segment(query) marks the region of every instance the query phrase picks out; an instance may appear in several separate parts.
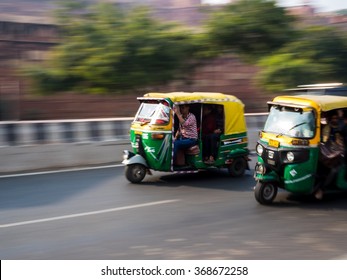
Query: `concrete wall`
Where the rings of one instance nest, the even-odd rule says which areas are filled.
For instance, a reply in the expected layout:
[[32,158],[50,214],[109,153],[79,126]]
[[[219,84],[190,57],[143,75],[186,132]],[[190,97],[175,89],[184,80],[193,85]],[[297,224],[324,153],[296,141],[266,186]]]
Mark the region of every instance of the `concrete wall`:
[[[84,166],[119,163],[122,159],[122,153],[124,149],[130,149],[129,136],[128,137],[129,128],[132,118],[119,118],[117,119],[103,119],[75,120],[20,122],[0,122],[0,174],[4,174],[34,170],[39,170],[60,168],[80,166]],[[263,126],[266,119],[267,113],[260,113],[258,114],[245,114],[248,130],[249,146],[250,151],[254,150],[259,131]]]

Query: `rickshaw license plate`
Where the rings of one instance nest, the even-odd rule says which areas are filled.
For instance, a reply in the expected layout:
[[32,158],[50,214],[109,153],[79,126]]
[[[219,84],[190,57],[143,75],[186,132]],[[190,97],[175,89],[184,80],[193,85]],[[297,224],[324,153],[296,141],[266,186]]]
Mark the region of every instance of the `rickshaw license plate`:
[[269,146],[276,147],[277,149],[280,145],[280,142],[276,140],[270,139],[269,140]]

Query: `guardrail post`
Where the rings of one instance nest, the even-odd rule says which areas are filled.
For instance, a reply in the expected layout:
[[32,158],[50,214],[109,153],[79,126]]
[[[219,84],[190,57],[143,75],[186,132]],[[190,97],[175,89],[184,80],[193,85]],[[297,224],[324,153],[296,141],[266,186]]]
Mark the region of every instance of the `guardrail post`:
[[64,141],[70,143],[74,142],[74,138],[73,123],[69,122],[64,122],[62,123],[63,131],[63,137]]
[[17,125],[13,123],[9,123],[5,125],[6,140],[9,145],[16,145],[17,141],[18,141],[17,132]]

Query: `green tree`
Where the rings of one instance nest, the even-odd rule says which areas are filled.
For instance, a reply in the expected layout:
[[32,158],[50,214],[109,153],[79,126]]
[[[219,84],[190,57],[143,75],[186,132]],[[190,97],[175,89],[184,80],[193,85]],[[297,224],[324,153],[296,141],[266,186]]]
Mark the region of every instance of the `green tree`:
[[82,2],[64,0],[62,6],[57,12],[59,25],[61,29],[61,43],[53,49],[51,56],[46,65],[30,70],[32,77],[41,92],[48,93],[63,90],[71,90],[88,91],[94,93],[107,93],[124,91],[136,88],[140,89],[150,85],[162,84],[188,71],[194,66],[195,58],[200,48],[189,32],[179,29],[176,25],[160,23],[154,20],[146,8],[136,8],[130,11],[125,11],[114,5],[104,4],[83,8]]
[[337,14],[343,15],[347,15],[347,9],[344,9],[336,11]]
[[207,25],[207,28],[210,39],[217,48],[226,51],[233,51],[241,55],[245,58],[255,61],[263,56],[271,53],[282,47],[296,36],[295,25],[295,18],[286,14],[285,10],[281,7],[277,7],[275,1],[259,0],[241,0],[233,4],[227,5],[222,9],[212,15]]
[[290,43],[274,54],[260,60],[259,65],[262,68],[257,77],[260,85],[264,88],[270,91],[282,90],[285,88],[294,87],[299,84],[303,84],[321,82],[347,82],[347,76],[345,70],[347,66],[347,38],[346,34],[339,32],[335,29],[326,27],[316,26],[303,30],[300,40]]

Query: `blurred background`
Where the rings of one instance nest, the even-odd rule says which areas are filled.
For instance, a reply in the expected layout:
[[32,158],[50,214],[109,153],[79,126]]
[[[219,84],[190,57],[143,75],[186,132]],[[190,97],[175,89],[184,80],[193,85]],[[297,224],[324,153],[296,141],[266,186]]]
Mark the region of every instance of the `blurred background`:
[[150,91],[198,91],[221,92],[235,95],[245,103],[247,113],[266,112],[266,102],[283,89],[302,84],[321,82],[345,82],[347,78],[345,71],[347,64],[347,10],[345,1],[298,1],[232,0],[228,1],[172,0],[74,0],[0,0],[0,120],[32,120],[125,117],[133,117],[138,105],[136,97]]

